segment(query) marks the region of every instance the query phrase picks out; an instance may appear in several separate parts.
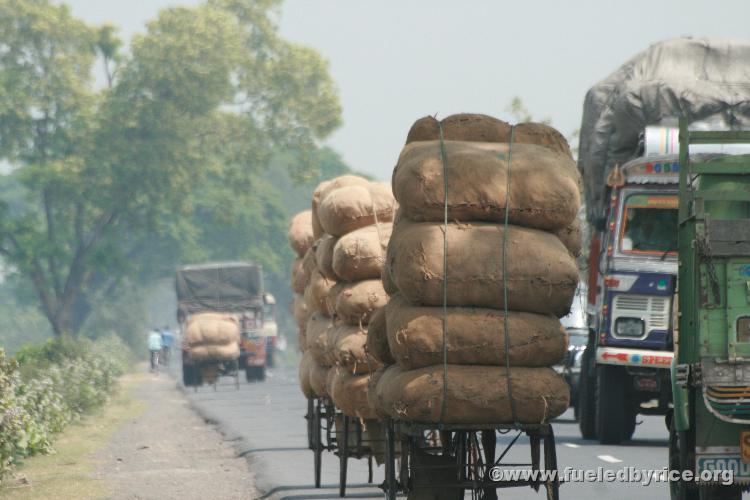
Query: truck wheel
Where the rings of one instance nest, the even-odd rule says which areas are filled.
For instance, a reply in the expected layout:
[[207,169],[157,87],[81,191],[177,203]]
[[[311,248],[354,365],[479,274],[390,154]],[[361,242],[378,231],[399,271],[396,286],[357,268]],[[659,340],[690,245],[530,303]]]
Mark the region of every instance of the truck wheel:
[[256,379],[254,369],[255,368],[251,366],[247,366],[245,369],[246,379],[247,382],[252,382]]
[[699,487],[699,493],[698,498],[701,500],[741,500],[742,496],[742,488],[738,485],[730,485],[726,486],[722,485],[705,485]]
[[619,444],[626,439],[627,417],[630,405],[626,398],[625,384],[627,379],[625,370],[620,366],[600,365],[597,369],[596,398],[596,432],[601,444]]
[[[688,461],[684,452],[681,457],[680,441],[673,423],[670,427],[669,442],[669,469],[675,471],[680,471],[684,470],[684,466],[683,461]],[[670,500],[698,500],[698,490],[694,487],[694,483],[682,481],[669,481]]]
[[583,356],[577,393],[578,398],[575,411],[579,424],[581,434],[584,439],[596,439],[595,412],[595,379],[589,375],[593,357],[587,348]]
[[633,409],[627,412],[625,420],[625,425],[624,440],[630,440],[634,434],[636,428],[637,412]]
[[264,366],[259,366],[261,367],[256,367],[257,369],[256,376],[257,374],[257,380],[263,382],[261,381],[265,381],[266,375],[266,367]]

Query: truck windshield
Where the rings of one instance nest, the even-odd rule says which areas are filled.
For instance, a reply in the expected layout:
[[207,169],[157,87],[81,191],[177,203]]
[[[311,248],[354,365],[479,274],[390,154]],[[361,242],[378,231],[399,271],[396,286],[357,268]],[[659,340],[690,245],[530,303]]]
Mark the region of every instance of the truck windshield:
[[675,253],[677,249],[678,209],[678,201],[677,196],[669,195],[657,195],[636,194],[626,197],[623,211],[620,238],[620,250],[625,253],[632,254],[662,254]]

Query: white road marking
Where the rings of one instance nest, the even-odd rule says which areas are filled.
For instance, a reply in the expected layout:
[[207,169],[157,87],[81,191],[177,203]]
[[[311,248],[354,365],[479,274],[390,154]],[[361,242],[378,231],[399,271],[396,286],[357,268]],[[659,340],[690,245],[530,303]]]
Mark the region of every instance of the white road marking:
[[564,443],[563,442],[564,446],[571,448],[580,448],[580,445],[573,443]]
[[610,455],[599,455],[596,457],[606,462],[613,463],[619,463],[623,461]]

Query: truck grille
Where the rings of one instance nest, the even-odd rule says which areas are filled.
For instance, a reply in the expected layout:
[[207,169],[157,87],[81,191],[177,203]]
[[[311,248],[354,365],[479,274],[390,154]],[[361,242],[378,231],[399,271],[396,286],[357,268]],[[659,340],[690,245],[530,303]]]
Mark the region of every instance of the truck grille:
[[706,404],[713,413],[723,420],[727,421],[742,422],[750,422],[750,386],[741,386],[714,385],[704,387],[704,399]]
[[642,319],[645,323],[645,331],[647,335],[650,331],[658,330],[665,331],[669,329],[670,309],[670,301],[668,297],[637,295],[619,294],[614,297],[612,312],[612,325],[618,317],[634,317]]

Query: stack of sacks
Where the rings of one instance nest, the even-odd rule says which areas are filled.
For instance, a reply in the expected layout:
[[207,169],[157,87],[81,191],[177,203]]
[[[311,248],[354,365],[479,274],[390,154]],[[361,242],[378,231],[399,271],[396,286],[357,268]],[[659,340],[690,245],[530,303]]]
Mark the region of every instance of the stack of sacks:
[[306,335],[306,327],[309,317],[308,309],[303,296],[315,265],[312,247],[313,241],[312,212],[308,210],[297,213],[292,217],[288,231],[288,241],[296,256],[292,264],[291,275],[291,286],[293,294],[292,312],[298,326],[298,345],[303,354],[299,369],[300,386],[304,395],[308,398],[314,397],[310,382],[310,358],[305,352],[307,348]]
[[[332,327],[333,308],[329,307],[328,294],[336,283],[336,279],[330,267],[330,260],[324,256],[332,253],[336,238],[325,232],[318,217],[319,207],[328,194],[340,188],[369,185],[369,181],[360,177],[347,175],[323,182],[313,192],[310,215],[313,243],[300,263],[305,283],[304,298],[295,310],[297,321],[305,325],[305,344],[303,359],[300,365],[300,381],[303,388],[310,387],[314,397],[329,397],[326,380],[330,368],[334,363],[328,357],[328,332]],[[305,375],[309,383],[305,385]]]
[[[317,310],[308,322],[308,349],[321,365],[334,367],[327,374],[326,389],[333,402],[345,415],[368,418],[372,416],[367,403],[367,381],[369,373],[381,365],[366,353],[367,326],[374,311],[388,301],[380,277],[385,264],[386,249],[391,233],[396,203],[387,184],[377,183],[353,176],[344,176],[322,184],[313,195],[313,226],[318,225],[319,239],[314,243],[318,275],[313,273],[309,290],[314,299],[307,306]],[[321,332],[312,340],[311,331]],[[321,297],[323,290],[327,290],[326,297]]]
[[237,360],[240,354],[239,344],[240,340],[240,331],[237,319],[233,315],[216,313],[198,313],[190,316],[188,320],[185,335],[185,339],[189,348],[189,355],[191,360],[200,362],[205,361],[215,361],[219,362]]
[[[526,123],[516,126],[513,143],[510,194],[507,190],[509,124],[484,115],[455,115],[442,121],[448,180],[448,228],[444,228],[444,182],[438,121],[428,117],[414,123],[393,175],[393,190],[401,208],[389,243],[383,283],[393,298],[373,319],[368,345],[374,356],[388,366],[371,377],[369,405],[380,416],[423,422],[466,423],[513,423],[513,417],[508,393],[505,344],[506,325],[508,334],[511,389],[519,423],[543,423],[566,411],[570,395],[565,381],[551,369],[566,353],[566,336],[558,318],[568,313],[579,278],[574,256],[581,251],[580,232],[575,221],[581,203],[579,175],[563,136],[546,125]],[[443,337],[444,235],[447,239],[447,390],[444,395]],[[507,230],[504,225],[506,198],[510,196]],[[507,319],[505,315],[504,287],[507,283]],[[504,245],[507,268],[503,276]]]

